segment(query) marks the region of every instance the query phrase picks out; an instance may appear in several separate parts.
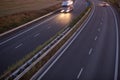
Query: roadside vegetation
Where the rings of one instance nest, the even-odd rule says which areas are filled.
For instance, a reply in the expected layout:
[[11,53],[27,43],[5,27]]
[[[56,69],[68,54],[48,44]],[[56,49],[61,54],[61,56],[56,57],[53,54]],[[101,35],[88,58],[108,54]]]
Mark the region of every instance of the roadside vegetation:
[[[48,54],[49,55],[44,56],[41,61],[40,61],[31,69],[29,69],[31,70],[27,72],[20,80],[28,79],[29,80],[35,72],[36,72],[50,59],[61,46],[71,37],[73,33],[77,30],[84,20],[82,20],[79,24],[79,25],[74,28],[64,39],[60,41],[61,42],[57,44]],[[59,32],[53,37],[44,44],[42,46],[38,46],[35,50],[28,55],[22,60],[18,62],[16,62],[18,63],[14,65],[7,70],[9,71],[6,71],[4,75],[1,76],[1,80],[2,79],[6,78],[6,76],[10,75],[13,71],[23,64],[34,55],[38,52],[44,47],[47,45],[61,33],[65,30],[64,29]],[[91,8],[90,9],[90,5],[85,11],[82,11],[84,12],[77,17],[79,18],[74,19],[69,25],[68,27],[72,28],[86,13],[87,12],[89,12]],[[84,18],[85,19],[87,16]],[[11,79],[13,79],[12,77]]]
[[55,4],[60,2],[63,0],[0,0],[0,17],[5,16],[12,14],[23,12],[32,11],[36,10],[40,10],[44,8],[47,8],[54,5]]
[[109,2],[115,6],[116,6],[116,7],[119,11],[120,13],[120,0],[107,0],[105,1]]
[[107,0],[107,1],[112,3],[116,5],[116,6],[120,8],[120,0]]
[[[61,0],[3,0],[1,1],[0,2],[0,34],[4,32],[19,26],[37,18],[44,15],[57,9],[60,8],[61,2]],[[14,67],[14,69],[19,66],[21,65],[16,65],[16,66],[12,65],[14,66],[8,67],[8,70],[12,70]],[[22,62],[26,61],[26,58],[22,59],[24,60],[19,61],[19,64],[23,64]],[[6,74],[9,74],[9,71],[5,71]],[[27,59],[30,57],[28,56],[27,56],[28,58]],[[1,73],[0,75],[2,75]]]
[[0,34],[4,32],[19,26],[23,24],[25,24],[25,23],[37,18],[46,14],[59,8],[60,8],[60,4],[61,0],[16,0],[18,1],[14,0],[3,0],[1,1],[0,2]]

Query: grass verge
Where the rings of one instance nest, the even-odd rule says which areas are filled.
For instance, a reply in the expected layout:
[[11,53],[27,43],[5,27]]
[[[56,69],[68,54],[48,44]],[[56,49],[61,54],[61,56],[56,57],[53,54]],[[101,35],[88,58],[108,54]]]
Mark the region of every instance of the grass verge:
[[21,60],[17,62],[16,63],[16,64],[11,65],[13,66],[8,67],[8,69],[3,73],[4,74],[0,76],[0,79],[4,79],[10,75],[12,73],[18,68],[21,66],[27,61],[31,58],[37,53],[50,43],[52,41],[62,32],[67,28],[64,28],[60,31],[54,36],[47,41],[42,45],[38,46],[37,48],[27,55]]
[[34,11],[30,11],[18,13],[6,16],[0,17],[0,34],[5,32],[9,30],[17,27],[30,21],[42,16],[57,9],[61,7],[59,6],[62,4],[59,3],[57,4],[44,9]]

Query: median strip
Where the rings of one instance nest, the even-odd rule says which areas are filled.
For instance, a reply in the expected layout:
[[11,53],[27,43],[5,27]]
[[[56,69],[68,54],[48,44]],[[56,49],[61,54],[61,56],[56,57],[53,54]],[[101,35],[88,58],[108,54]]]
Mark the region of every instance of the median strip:
[[[47,50],[47,53],[46,54],[42,54],[39,58],[37,58],[36,62],[34,59],[36,58],[31,59],[33,60],[32,67],[30,64],[31,67],[28,67],[24,70],[21,69],[21,70],[18,74],[9,76],[8,79],[19,79],[21,80],[26,79],[26,80],[31,78],[33,74],[34,75],[49,59],[59,50],[59,49],[64,43],[65,45],[65,43],[76,31],[84,21],[87,17],[89,13],[91,10],[91,6],[90,6],[86,8],[74,21],[72,21],[70,25],[65,29],[61,31],[52,38],[47,42],[45,43],[47,44],[43,44],[47,47],[43,48],[40,52],[38,52],[41,48],[41,46],[38,48],[33,52],[30,54],[35,54],[37,51],[37,55],[38,53],[40,56],[41,52],[46,52]],[[70,33],[65,36],[64,35],[68,32]],[[61,38],[64,38],[60,41],[59,41]],[[27,62],[26,65],[30,66],[29,65]],[[58,41],[60,42],[58,44],[57,41]],[[76,22],[80,21],[79,22],[79,23]],[[76,25],[75,26],[75,27],[72,26]],[[54,40],[54,44],[53,42]],[[38,55],[36,56],[38,57]]]
[[[80,24],[79,23],[79,27],[77,24],[77,27],[73,28],[72,29],[70,33],[66,36],[58,43],[57,42],[56,46],[52,47],[54,48],[50,50],[38,63],[26,73],[25,72],[25,76],[24,74],[21,78],[18,78],[19,79],[21,80],[26,79],[30,79],[32,76],[33,75],[47,62],[59,49],[63,44],[65,44],[66,41],[72,36],[75,31],[79,28]],[[72,25],[75,23],[71,24]],[[72,27],[71,25],[70,27]],[[17,79],[17,78],[16,78],[16,79]]]

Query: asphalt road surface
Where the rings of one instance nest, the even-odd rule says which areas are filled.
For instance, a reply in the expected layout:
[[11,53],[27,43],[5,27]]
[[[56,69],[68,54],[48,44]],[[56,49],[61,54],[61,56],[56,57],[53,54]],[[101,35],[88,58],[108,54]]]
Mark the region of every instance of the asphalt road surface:
[[118,26],[118,22],[115,14],[113,9],[109,6],[104,7],[97,5],[101,2],[99,1],[95,1],[95,0],[93,1],[95,6],[92,12],[85,24],[83,25],[81,29],[73,38],[73,39],[68,42],[68,44],[61,48],[59,52],[58,50],[58,55],[53,61],[50,65],[45,68],[42,68],[46,70],[41,70],[38,77],[36,78],[39,80],[117,80],[118,74],[117,76],[118,66]]
[[21,59],[26,55],[32,51],[38,46],[41,45],[51,38],[53,36],[62,29],[66,27],[67,27],[67,26],[70,22],[70,21],[78,16],[86,7],[86,3],[85,1],[77,0],[76,0],[75,4],[74,9],[71,13],[64,14],[59,12],[54,14],[50,16],[46,19],[41,20],[36,22],[36,23],[30,25],[29,27],[23,28],[22,29],[18,31],[17,29],[17,31],[6,36],[0,37],[0,74],[6,70],[7,68],[13,64],[14,64]]

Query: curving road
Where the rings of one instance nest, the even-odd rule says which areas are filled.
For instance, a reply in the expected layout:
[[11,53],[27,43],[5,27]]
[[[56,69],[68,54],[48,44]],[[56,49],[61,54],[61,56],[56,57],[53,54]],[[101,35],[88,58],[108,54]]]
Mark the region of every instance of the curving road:
[[7,68],[8,67],[12,65],[13,64],[14,64],[21,59],[26,55],[32,51],[38,46],[43,44],[44,43],[53,36],[59,31],[68,25],[72,19],[76,18],[86,7],[86,3],[85,1],[77,0],[76,0],[74,4],[75,6],[74,11],[70,13],[65,14],[61,13],[58,12],[52,15],[47,18],[36,22],[28,26],[26,26],[26,27],[11,33],[8,35],[0,37],[0,74],[6,70]]
[[97,5],[102,2],[101,1],[93,0],[95,8],[94,6],[92,13],[91,11],[91,14],[87,20],[81,27],[82,27],[76,35],[65,45],[57,52],[57,56],[54,56],[49,63],[46,64],[42,70],[40,70],[38,74],[33,79],[37,78],[37,80],[117,80],[118,74],[118,48],[119,50],[118,43],[118,22],[114,11],[111,7],[111,6],[104,7]]

